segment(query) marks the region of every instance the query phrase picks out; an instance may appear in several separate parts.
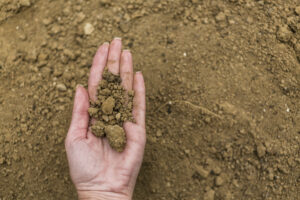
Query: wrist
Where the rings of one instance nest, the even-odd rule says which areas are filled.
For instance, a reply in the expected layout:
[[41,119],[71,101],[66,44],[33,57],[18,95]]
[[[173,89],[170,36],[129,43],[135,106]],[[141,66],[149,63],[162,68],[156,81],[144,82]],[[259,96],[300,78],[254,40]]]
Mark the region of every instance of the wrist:
[[77,191],[78,197],[79,200],[131,200],[131,197],[124,194],[115,193],[111,192],[95,191]]

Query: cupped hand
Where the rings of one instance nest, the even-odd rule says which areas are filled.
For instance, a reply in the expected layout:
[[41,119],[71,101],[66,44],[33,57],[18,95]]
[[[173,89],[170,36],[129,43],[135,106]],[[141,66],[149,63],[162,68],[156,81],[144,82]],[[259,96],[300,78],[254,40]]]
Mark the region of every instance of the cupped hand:
[[[122,43],[120,38],[116,38],[110,43],[105,43],[100,46],[94,58],[90,73],[88,84],[88,91],[82,86],[77,86],[75,97],[71,124],[65,142],[65,146],[69,164],[71,178],[77,190],[79,199],[131,199],[136,181],[143,157],[146,139],[145,122],[145,88],[142,72],[133,73],[132,60],[132,56],[129,50],[122,50]],[[127,139],[127,143],[125,149],[121,154],[111,148],[106,138],[98,138],[93,135],[89,126],[89,116],[88,112],[89,104],[89,98],[95,102],[98,84],[102,77],[105,66],[107,66],[109,71],[115,74],[120,74],[123,87],[127,90],[134,90],[135,92],[133,111],[133,115],[135,123],[129,122],[125,122],[123,127],[125,131]]]

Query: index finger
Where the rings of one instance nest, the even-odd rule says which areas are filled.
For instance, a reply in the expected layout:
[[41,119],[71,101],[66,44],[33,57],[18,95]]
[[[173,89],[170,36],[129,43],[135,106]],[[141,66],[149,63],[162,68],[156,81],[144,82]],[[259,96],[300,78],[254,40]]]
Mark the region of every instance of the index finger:
[[98,85],[100,81],[102,78],[102,74],[107,62],[108,52],[109,48],[109,44],[110,43],[106,42],[102,44],[97,51],[94,57],[92,66],[90,70],[90,74],[88,82],[88,89],[89,97],[90,97],[92,101],[96,101],[96,97]]

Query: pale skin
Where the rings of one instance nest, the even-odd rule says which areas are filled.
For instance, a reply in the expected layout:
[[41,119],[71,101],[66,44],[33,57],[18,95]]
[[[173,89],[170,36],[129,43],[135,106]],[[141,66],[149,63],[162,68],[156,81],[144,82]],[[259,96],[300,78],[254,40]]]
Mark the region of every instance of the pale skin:
[[[69,165],[71,178],[77,191],[79,199],[124,200],[131,199],[143,157],[146,140],[145,121],[145,89],[143,76],[141,72],[133,73],[132,55],[129,50],[122,50],[122,43],[120,38],[114,38],[111,43],[105,43],[99,47],[93,60],[88,83],[88,91],[80,85],[77,86],[74,101],[72,119],[68,133],[65,140],[65,144]],[[89,126],[90,119],[88,114],[89,98],[94,102],[96,99],[97,87],[102,77],[102,73],[106,65],[109,71],[115,74],[119,74],[122,80],[123,87],[127,90],[134,90],[135,92],[133,111],[133,115],[135,122],[125,122],[123,127],[126,133],[127,141],[125,150],[120,154],[111,148],[106,138],[98,138],[93,135]]]

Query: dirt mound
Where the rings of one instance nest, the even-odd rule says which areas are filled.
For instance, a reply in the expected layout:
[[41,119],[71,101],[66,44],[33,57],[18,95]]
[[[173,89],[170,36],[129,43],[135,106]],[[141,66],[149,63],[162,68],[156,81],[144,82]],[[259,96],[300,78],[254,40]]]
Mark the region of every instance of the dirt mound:
[[120,76],[115,75],[111,73],[106,69],[103,74],[102,79],[99,84],[97,92],[97,98],[96,102],[91,102],[91,107],[87,110],[92,118],[96,120],[92,123],[94,123],[91,128],[93,133],[98,137],[102,137],[106,136],[112,148],[120,152],[124,150],[126,144],[126,140],[125,133],[122,127],[124,122],[133,120],[132,115],[132,109],[133,103],[134,91],[128,91],[127,93],[121,84],[121,80]]

